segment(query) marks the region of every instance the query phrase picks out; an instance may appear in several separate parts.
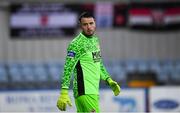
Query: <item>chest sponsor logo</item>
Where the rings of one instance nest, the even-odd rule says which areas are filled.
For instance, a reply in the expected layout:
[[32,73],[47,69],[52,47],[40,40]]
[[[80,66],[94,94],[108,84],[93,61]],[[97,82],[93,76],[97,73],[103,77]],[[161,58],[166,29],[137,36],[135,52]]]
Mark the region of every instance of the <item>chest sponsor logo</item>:
[[100,51],[95,51],[97,52],[92,52],[92,55],[94,62],[100,62],[101,56],[101,55]]

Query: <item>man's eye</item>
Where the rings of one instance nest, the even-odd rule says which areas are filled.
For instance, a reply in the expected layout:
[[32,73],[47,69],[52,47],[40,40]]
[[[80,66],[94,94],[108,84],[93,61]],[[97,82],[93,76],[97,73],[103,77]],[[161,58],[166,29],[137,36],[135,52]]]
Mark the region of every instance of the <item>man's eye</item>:
[[88,25],[86,24],[86,23],[82,25],[84,26]]

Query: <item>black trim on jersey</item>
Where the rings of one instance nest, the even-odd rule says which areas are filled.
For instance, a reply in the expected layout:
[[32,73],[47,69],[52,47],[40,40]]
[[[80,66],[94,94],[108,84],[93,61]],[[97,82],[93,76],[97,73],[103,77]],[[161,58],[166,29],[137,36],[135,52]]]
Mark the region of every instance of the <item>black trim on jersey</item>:
[[84,95],[85,93],[84,83],[83,74],[82,68],[80,64],[80,61],[78,61],[76,65],[77,73],[77,81],[78,93],[79,97],[80,95]]

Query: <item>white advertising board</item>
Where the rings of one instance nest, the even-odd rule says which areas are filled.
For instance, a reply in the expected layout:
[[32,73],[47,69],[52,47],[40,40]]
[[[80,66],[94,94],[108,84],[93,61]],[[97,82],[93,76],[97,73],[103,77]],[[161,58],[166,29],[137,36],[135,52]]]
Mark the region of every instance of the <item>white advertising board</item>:
[[101,110],[103,112],[145,112],[145,105],[146,107],[145,100],[145,90],[143,89],[122,89],[120,95],[118,96],[114,96],[111,90],[107,91],[105,90],[101,90],[100,100]]
[[[6,91],[0,92],[0,112],[49,112],[59,112],[59,111],[56,106],[56,104],[59,94],[59,90],[28,90],[26,91]],[[143,89],[122,89],[122,90],[119,96],[114,96],[112,91],[108,89],[109,90],[103,89],[105,90],[100,90],[100,108],[101,112],[144,112],[145,110],[145,90]],[[67,111],[70,112],[76,112],[72,91],[69,92],[73,105],[72,107],[67,107]]]
[[[33,90],[29,91],[15,91],[1,92],[0,95],[0,111],[3,112],[38,112],[54,112],[58,111],[57,106],[56,108],[56,103],[59,95],[59,91],[57,90],[39,90],[41,91],[36,90]],[[74,111],[74,109],[72,107],[71,109],[67,109],[70,111]]]
[[150,88],[149,93],[149,97],[150,101],[149,99],[150,112],[180,112],[180,87],[174,86],[175,87],[168,86],[170,87],[154,87]]

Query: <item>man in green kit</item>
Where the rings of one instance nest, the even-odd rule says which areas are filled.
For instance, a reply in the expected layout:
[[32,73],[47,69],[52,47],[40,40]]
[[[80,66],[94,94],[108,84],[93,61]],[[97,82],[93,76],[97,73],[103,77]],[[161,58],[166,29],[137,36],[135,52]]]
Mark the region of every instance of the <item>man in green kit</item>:
[[109,74],[106,70],[104,66],[102,61],[99,43],[99,39],[95,34],[96,25],[94,17],[90,13],[86,12],[85,12],[80,15],[79,19],[79,23],[82,30],[82,32],[76,37],[72,40],[67,49],[67,54],[66,58],[61,86],[61,93],[59,97],[57,102],[57,106],[61,111],[65,111],[66,109],[67,104],[71,106],[72,106],[72,104],[70,98],[68,94],[68,90],[70,85],[71,75],[73,72],[74,76],[73,85],[73,89],[75,101],[77,112],[100,112],[99,103],[99,86],[100,80],[103,80],[107,82],[107,83],[113,91],[115,96],[119,95],[120,91],[120,87],[116,82],[112,80]]

